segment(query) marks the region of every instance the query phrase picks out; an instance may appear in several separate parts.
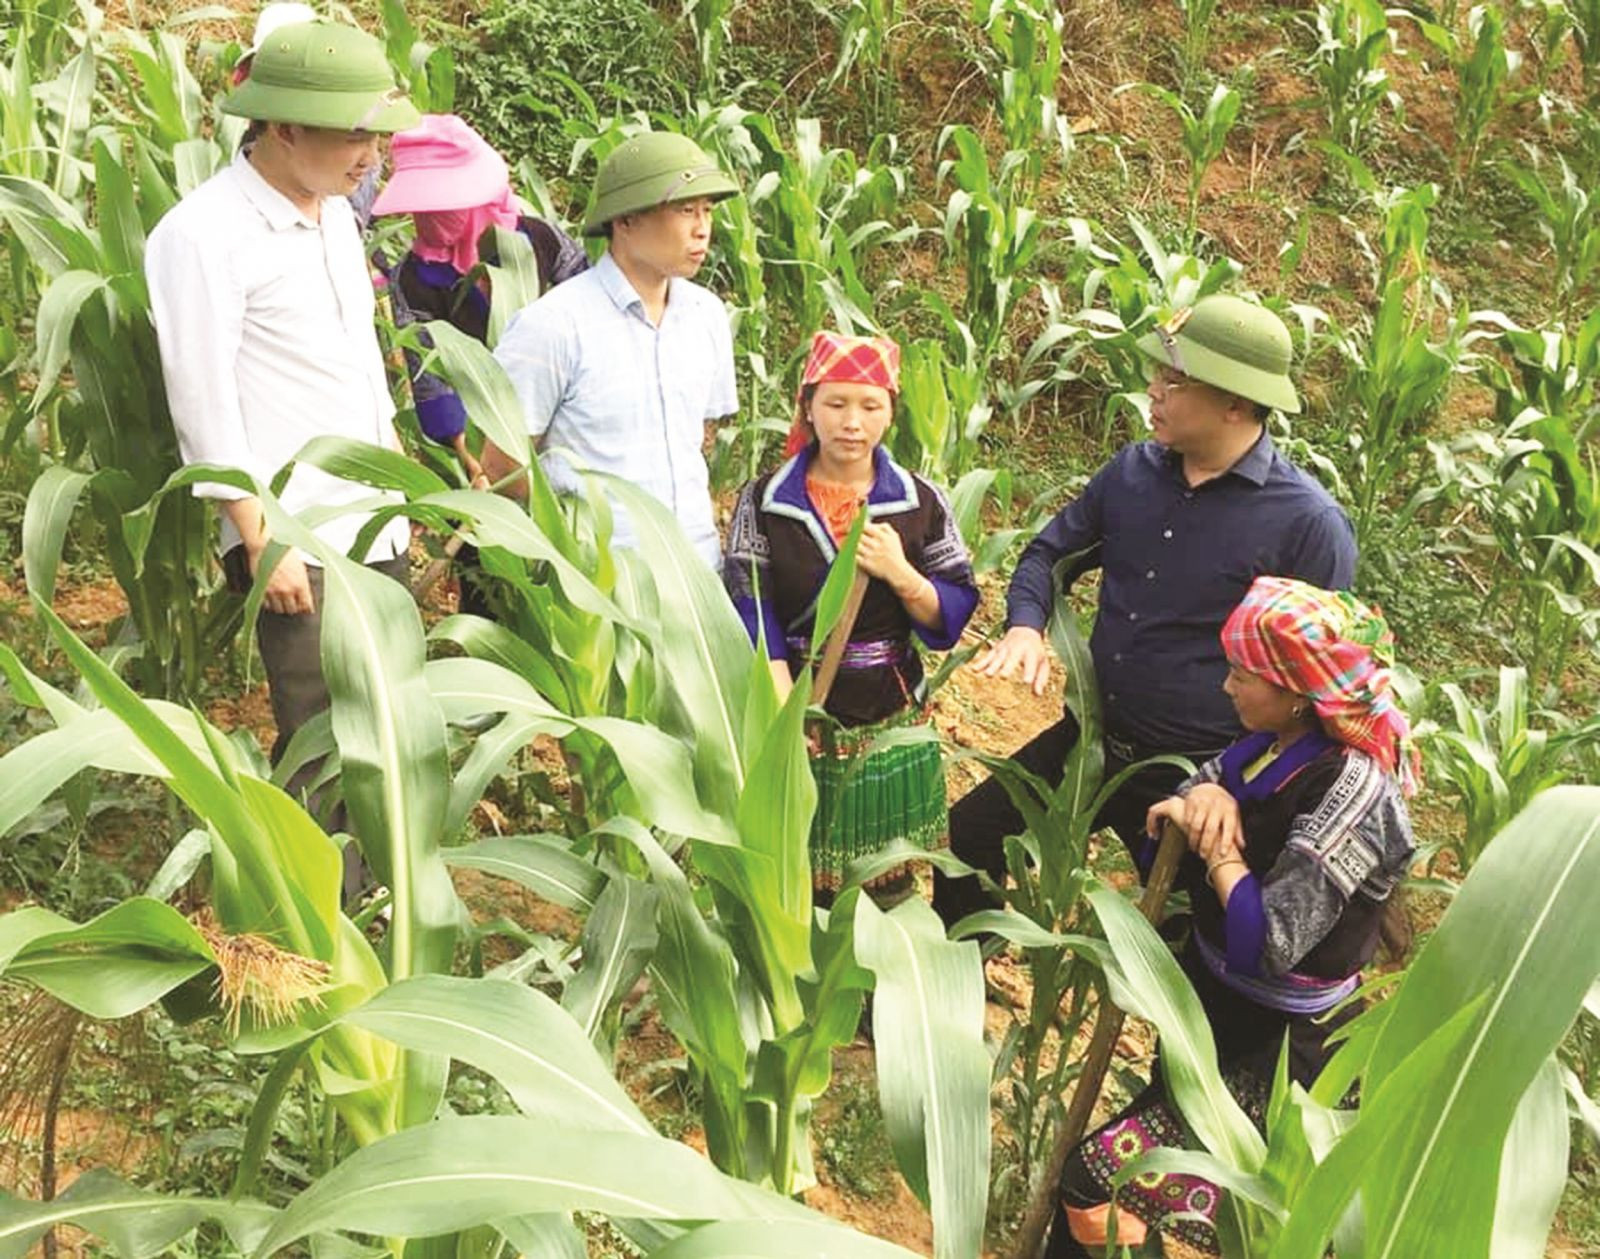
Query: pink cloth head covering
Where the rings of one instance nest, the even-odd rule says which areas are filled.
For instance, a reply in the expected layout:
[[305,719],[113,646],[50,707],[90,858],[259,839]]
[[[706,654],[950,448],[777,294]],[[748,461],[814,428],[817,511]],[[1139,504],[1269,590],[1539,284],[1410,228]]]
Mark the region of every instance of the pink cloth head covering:
[[372,208],[374,216],[409,212],[415,217],[417,233],[413,251],[428,261],[448,262],[464,273],[478,262],[478,239],[491,224],[514,230],[518,217],[517,201],[511,191],[506,163],[465,121],[454,115],[425,115],[417,127],[394,136],[389,150],[393,174]]

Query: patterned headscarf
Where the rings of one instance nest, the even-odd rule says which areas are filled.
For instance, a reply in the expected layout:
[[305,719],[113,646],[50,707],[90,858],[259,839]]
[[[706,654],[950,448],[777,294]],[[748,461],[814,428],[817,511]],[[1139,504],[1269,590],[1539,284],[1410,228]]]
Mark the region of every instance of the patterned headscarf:
[[1298,580],[1269,576],[1258,577],[1222,629],[1221,642],[1231,664],[1311,700],[1329,735],[1370,755],[1392,773],[1400,774],[1406,794],[1413,794],[1420,783],[1420,761],[1410,741],[1410,726],[1391,696],[1394,637],[1381,614],[1347,592],[1327,591]]
[[889,338],[849,336],[828,331],[820,331],[815,334],[796,397],[796,413],[785,447],[786,456],[796,455],[809,444],[812,434],[803,396],[806,387],[828,382],[878,385],[897,397],[899,390],[900,348]]

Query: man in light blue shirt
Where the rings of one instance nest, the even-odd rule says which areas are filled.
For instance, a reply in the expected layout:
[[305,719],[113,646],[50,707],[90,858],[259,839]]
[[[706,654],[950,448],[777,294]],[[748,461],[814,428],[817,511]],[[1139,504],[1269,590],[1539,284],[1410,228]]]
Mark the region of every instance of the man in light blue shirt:
[[[671,509],[693,545],[711,567],[720,567],[720,546],[712,514],[704,447],[705,423],[737,412],[737,398],[729,321],[722,300],[691,280],[707,256],[713,202],[737,194],[739,188],[691,139],[669,133],[645,133],[624,143],[602,163],[585,235],[606,235],[609,248],[593,268],[550,291],[516,315],[494,351],[515,387],[546,473],[557,492],[577,492],[579,479],[573,465],[615,474],[650,493]],[[501,480],[518,466],[490,443],[485,446],[484,468],[491,480]],[[633,546],[636,538],[625,511],[614,504],[613,546]]]

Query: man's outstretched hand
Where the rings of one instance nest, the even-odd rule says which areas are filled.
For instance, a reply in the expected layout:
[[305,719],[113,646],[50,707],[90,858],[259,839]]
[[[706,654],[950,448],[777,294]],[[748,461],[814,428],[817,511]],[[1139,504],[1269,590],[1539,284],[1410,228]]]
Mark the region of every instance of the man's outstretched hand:
[[1050,676],[1049,655],[1043,635],[1039,630],[1023,626],[1014,626],[972,666],[979,676],[1009,678],[1020,672],[1020,682],[1030,687],[1036,695],[1044,695]]

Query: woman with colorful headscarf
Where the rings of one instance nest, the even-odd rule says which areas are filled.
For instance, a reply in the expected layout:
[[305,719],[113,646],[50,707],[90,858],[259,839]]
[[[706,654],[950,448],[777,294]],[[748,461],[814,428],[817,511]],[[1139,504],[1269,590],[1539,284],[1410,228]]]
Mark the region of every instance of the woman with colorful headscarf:
[[[1347,592],[1329,592],[1293,579],[1258,577],[1220,635],[1230,670],[1224,686],[1247,733],[1148,812],[1152,836],[1168,820],[1184,830],[1190,850],[1178,875],[1193,907],[1193,926],[1180,958],[1214,1030],[1222,1075],[1246,1112],[1262,1127],[1277,1062],[1287,1034],[1289,1076],[1309,1087],[1330,1057],[1329,1036],[1358,1012],[1359,1003],[1346,1004],[1376,950],[1383,916],[1412,859],[1414,845],[1404,798],[1416,788],[1416,762],[1408,727],[1391,694],[1392,637],[1381,616]],[[1115,1118],[1080,1144],[1067,1165],[1046,1259],[1075,1259],[1104,1252],[1113,1177],[1150,1147],[1195,1144],[1158,1080]],[[1138,1244],[1148,1230],[1165,1229],[1209,1253],[1218,1253],[1214,1220],[1219,1190],[1196,1176],[1154,1174],[1134,1178],[1117,1196],[1119,1243]]]
[[[467,122],[454,115],[424,115],[418,127],[394,135],[390,147],[391,177],[371,209],[374,216],[410,213],[416,233],[410,250],[388,274],[388,288],[397,324],[442,319],[487,345],[490,309],[489,281],[479,262],[494,260],[479,253],[492,245],[491,227],[520,233],[531,245],[541,292],[587,269],[589,260],[581,245],[552,224],[523,213],[510,185],[507,163]],[[428,439],[453,448],[475,482],[482,470],[465,445],[466,411],[455,390],[435,375],[418,372],[415,356],[409,356],[418,424]],[[462,582],[462,610],[489,614],[475,587],[475,551],[464,547],[457,562],[468,579]]]
[[[845,778],[857,754],[885,727],[921,718],[925,691],[922,661],[911,639],[940,652],[954,646],[977,604],[978,594],[967,552],[943,492],[895,463],[882,445],[898,396],[899,347],[891,340],[818,332],[806,363],[784,465],[742,487],[727,538],[723,577],[754,641],[763,638],[781,687],[785,689],[809,652],[816,600],[839,548],[863,507],[869,517],[858,550],[858,571],[870,579],[825,710],[837,724],[824,731],[813,764],[819,795],[811,842],[814,885],[825,898],[838,889],[847,864],[901,839],[927,849],[947,842],[948,820],[941,754],[938,742],[921,742],[878,751]],[[874,892],[887,900],[910,888],[910,871],[904,868],[874,883]]]

